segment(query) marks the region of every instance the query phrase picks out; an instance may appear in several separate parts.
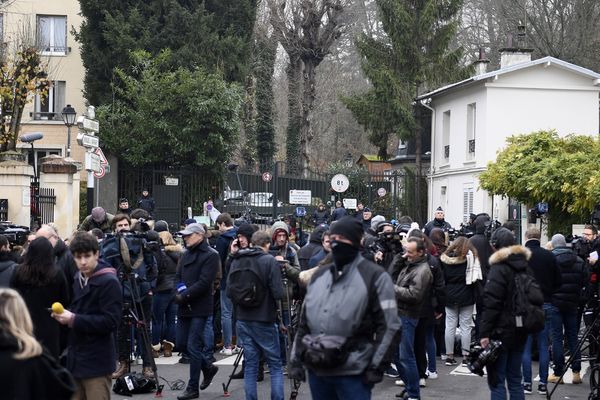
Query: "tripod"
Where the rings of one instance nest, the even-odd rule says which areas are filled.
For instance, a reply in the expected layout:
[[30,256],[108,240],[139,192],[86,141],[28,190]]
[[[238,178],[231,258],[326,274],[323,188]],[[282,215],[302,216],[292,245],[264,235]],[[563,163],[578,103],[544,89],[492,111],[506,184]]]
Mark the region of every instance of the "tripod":
[[242,347],[240,351],[236,356],[236,358],[234,362],[234,367],[232,372],[228,379],[227,384],[223,383],[222,382],[223,392],[223,396],[225,397],[229,397],[230,395],[228,389],[239,365],[242,358],[244,351]]
[[[291,353],[291,345],[293,342],[295,334],[295,328],[298,322],[296,316],[296,311],[297,305],[293,305],[291,301],[288,288],[289,286],[289,281],[285,270],[285,266],[290,263],[286,262],[282,262],[282,281],[287,302],[287,307],[289,322],[289,326],[286,327],[286,331],[288,338],[286,345],[287,346],[286,353],[288,360]],[[301,381],[290,378],[290,400],[295,400],[298,395]],[[282,313],[283,305],[280,308],[280,319],[283,325],[285,326]]]

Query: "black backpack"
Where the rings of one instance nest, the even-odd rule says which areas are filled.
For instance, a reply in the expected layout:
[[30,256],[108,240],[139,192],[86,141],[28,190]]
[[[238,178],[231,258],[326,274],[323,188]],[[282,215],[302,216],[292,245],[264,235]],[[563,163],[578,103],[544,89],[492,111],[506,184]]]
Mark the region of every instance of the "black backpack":
[[521,272],[515,271],[512,301],[512,312],[517,332],[528,334],[538,333],[544,328],[545,322],[545,314],[543,309],[544,297],[540,286],[532,275],[526,271]]
[[265,298],[267,290],[261,277],[255,269],[252,261],[248,260],[229,272],[228,289],[232,302],[237,305],[250,308],[260,306]]

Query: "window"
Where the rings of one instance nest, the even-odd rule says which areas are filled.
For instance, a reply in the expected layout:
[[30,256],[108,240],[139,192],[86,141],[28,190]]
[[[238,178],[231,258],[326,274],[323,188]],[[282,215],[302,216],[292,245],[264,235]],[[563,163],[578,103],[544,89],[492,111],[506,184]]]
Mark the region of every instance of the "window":
[[467,104],[467,155],[470,159],[474,156],[475,152],[475,147],[476,129],[477,127],[476,122],[476,103]]
[[32,152],[31,150],[27,150],[28,158],[28,164],[36,167],[36,171],[39,171],[39,163],[42,158],[51,155],[61,155],[61,149],[36,149]]
[[443,147],[443,158],[447,160],[450,154],[450,135],[451,115],[451,111],[448,110],[443,113],[442,129],[443,135],[442,141]]
[[49,55],[65,55],[67,51],[66,43],[67,33],[67,25],[66,16],[58,16],[38,15],[37,20],[37,39],[38,45],[41,50],[42,54]]
[[463,188],[463,223],[468,223],[470,215],[473,211],[474,191],[473,186],[467,186]]
[[35,120],[53,120],[60,121],[62,120],[61,113],[65,105],[65,101],[66,81],[52,81],[52,84],[48,92],[48,96],[43,99],[40,95],[36,94],[35,98],[33,118]]

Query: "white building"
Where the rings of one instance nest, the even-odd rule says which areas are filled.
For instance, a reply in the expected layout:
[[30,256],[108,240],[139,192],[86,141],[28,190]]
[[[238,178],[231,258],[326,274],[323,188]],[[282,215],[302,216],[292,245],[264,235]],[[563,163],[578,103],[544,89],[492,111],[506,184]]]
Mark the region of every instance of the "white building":
[[599,108],[600,74],[552,57],[545,57],[531,62],[531,50],[515,49],[503,49],[501,69],[491,72],[485,72],[485,61],[478,61],[478,74],[466,80],[444,87],[419,97],[422,103],[432,108],[432,149],[429,185],[428,212],[431,218],[437,206],[442,206],[446,213],[446,220],[455,226],[467,221],[470,213],[486,212],[501,221],[512,220],[522,220],[522,226],[526,226],[526,206],[513,202],[509,212],[509,199],[491,195],[479,187],[478,175],[486,168],[487,163],[496,159],[496,153],[505,146],[507,137],[517,134],[525,134],[540,130],[556,130],[561,137],[570,134],[597,135],[599,130]]

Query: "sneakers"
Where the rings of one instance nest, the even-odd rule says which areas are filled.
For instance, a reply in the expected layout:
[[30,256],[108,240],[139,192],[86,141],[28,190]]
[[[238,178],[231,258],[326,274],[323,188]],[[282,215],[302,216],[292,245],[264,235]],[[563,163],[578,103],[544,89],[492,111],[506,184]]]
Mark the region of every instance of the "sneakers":
[[155,375],[154,374],[152,367],[143,367],[143,369],[142,373],[145,378],[154,380]]
[[444,361],[447,359],[447,355],[445,354],[441,354],[440,357],[441,360]]
[[426,387],[426,379],[422,378],[420,378],[419,381],[419,386],[422,387]]
[[235,353],[233,353],[233,348],[225,347],[223,347],[219,352],[219,354],[226,356],[231,356]]
[[450,358],[448,357],[445,361],[445,365],[448,366],[456,366],[458,364],[456,360],[454,358]]
[[555,375],[556,374],[551,374],[548,378],[548,383],[557,383],[562,384],[565,382],[560,377]]
[[537,390],[538,394],[545,395],[547,394],[547,385],[545,384],[539,384]]
[[573,372],[572,384],[581,384],[583,382],[581,377],[580,372]]
[[526,394],[532,394],[532,384],[530,383],[524,383],[523,385],[525,395]]
[[395,385],[400,386],[405,386],[405,382],[404,384],[403,380],[396,380],[395,383]]
[[390,365],[386,370],[384,373],[384,375],[392,378],[398,378],[399,376],[399,374],[395,367],[392,365]]
[[464,367],[468,368],[468,364],[469,365],[467,360],[465,359],[467,358],[463,358],[462,362],[461,363],[461,367]]
[[428,370],[427,369],[426,374],[428,378],[433,380],[438,379],[438,373],[436,372],[431,372]]

